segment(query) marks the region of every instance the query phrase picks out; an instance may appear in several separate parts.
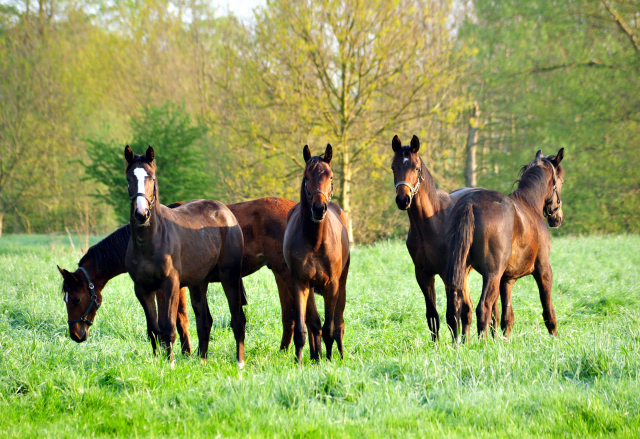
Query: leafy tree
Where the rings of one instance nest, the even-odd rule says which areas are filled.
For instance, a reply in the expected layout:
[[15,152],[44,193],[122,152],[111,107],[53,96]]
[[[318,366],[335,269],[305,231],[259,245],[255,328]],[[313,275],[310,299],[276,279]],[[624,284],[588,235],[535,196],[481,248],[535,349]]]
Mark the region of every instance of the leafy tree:
[[[166,204],[182,200],[205,198],[214,191],[211,189],[212,179],[206,172],[206,162],[202,144],[206,131],[203,125],[193,125],[183,106],[169,103],[159,106],[152,106],[143,110],[131,121],[132,139],[128,144],[137,154],[143,154],[149,145],[153,146],[156,153],[157,174],[159,193]],[[88,139],[90,162],[86,167],[87,176],[102,184],[103,188],[100,194],[114,209],[120,222],[129,221],[129,200],[124,172],[127,167],[123,155],[125,144],[111,141],[104,141]]]

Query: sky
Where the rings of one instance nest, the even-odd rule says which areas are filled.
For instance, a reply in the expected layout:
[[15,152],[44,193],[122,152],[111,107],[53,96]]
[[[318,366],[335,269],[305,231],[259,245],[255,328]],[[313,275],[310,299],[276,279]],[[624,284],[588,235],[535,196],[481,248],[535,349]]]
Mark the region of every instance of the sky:
[[238,17],[242,19],[249,19],[253,18],[252,11],[254,7],[265,4],[265,0],[213,0],[212,3],[214,5],[218,8],[219,13],[224,14],[227,9],[231,11]]

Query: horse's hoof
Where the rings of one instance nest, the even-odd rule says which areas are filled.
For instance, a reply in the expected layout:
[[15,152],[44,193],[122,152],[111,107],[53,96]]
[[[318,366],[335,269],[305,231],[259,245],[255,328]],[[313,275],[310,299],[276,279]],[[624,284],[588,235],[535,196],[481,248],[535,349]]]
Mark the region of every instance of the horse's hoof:
[[201,365],[206,365],[207,361],[205,358],[201,358],[200,361]]

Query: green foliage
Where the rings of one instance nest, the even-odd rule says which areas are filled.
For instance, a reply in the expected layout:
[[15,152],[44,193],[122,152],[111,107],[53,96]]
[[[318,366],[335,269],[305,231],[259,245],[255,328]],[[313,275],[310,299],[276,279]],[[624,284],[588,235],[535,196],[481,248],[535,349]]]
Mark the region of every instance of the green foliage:
[[[163,201],[168,200],[165,204],[199,198],[206,198],[211,192],[212,178],[205,172],[206,164],[202,143],[207,129],[201,125],[192,125],[191,118],[182,105],[166,103],[161,107],[154,106],[144,109],[131,121],[132,139],[128,144],[136,154],[144,154],[150,144],[154,149],[156,158],[158,190]],[[95,140],[87,140],[91,162],[86,168],[87,176],[102,184],[105,189],[101,195],[115,210],[120,222],[128,222],[130,206],[124,172],[126,165],[123,154],[124,145],[119,143]]]
[[[152,357],[143,314],[126,273],[111,281],[104,290],[104,300],[86,343],[77,344],[69,339],[60,276],[54,264],[72,268],[80,256],[71,253],[65,236],[35,236],[0,239],[0,280],[4,288],[0,304],[0,435],[12,437],[95,437],[102,436],[177,437],[399,437],[635,437],[640,429],[640,302],[633,299],[640,281],[640,236],[553,238],[552,262],[554,270],[553,300],[559,321],[557,340],[549,337],[543,324],[537,287],[531,276],[514,284],[513,304],[516,321],[510,341],[489,339],[453,347],[443,327],[439,344],[431,342],[424,314],[424,300],[415,280],[411,259],[403,243],[395,241],[357,247],[352,253],[345,316],[345,359],[309,364],[307,345],[303,367],[295,365],[293,351],[280,353],[281,320],[277,288],[271,271],[264,269],[244,279],[248,294],[246,350],[247,362],[243,372],[234,364],[235,344],[231,327],[217,324],[213,327],[207,364],[178,354],[173,371],[162,357]],[[207,299],[214,322],[229,321],[228,305],[220,286],[212,283]],[[471,298],[477,303],[482,281],[475,272],[470,277]],[[446,303],[442,281],[435,281],[439,313],[443,316]],[[608,302],[609,313],[593,312],[587,303]],[[197,345],[196,320],[190,311],[192,345]],[[323,310],[321,296],[317,297],[319,311]]]

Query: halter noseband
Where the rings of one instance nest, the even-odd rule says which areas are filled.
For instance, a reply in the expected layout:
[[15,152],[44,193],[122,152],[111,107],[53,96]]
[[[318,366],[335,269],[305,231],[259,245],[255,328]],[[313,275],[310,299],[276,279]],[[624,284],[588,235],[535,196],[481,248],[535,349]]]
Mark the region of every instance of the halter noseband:
[[415,185],[416,186],[411,185],[410,183],[406,181],[402,181],[395,183],[395,187],[396,191],[399,186],[404,185],[408,186],[410,189],[411,196],[411,200],[417,193],[420,187],[421,181],[425,181],[422,172],[422,162],[420,158],[420,164],[418,168],[417,167],[418,175],[418,179]]
[[[555,166],[553,164],[549,159],[543,158],[542,160],[550,164],[552,169],[553,192],[549,198],[545,201],[545,205],[543,211],[544,217],[549,217],[555,215],[561,207],[562,203],[560,195],[557,190],[557,178]],[[557,204],[555,208],[551,210],[547,207],[550,206],[553,201],[553,196],[556,195],[557,199]]]
[[89,288],[91,293],[91,302],[89,306],[83,315],[79,318],[72,321],[68,321],[68,326],[80,322],[82,322],[90,326],[94,323],[86,318],[95,305],[97,311],[101,305],[97,300],[97,296],[94,290],[94,285],[91,281],[90,277],[87,271],[82,267],[78,268],[83,271],[87,279]]
[[312,199],[315,194],[323,194],[328,203],[330,202],[333,195],[333,181],[331,181],[331,189],[329,195],[328,195],[323,191],[319,189],[315,190],[314,192],[310,194],[307,189],[307,183],[305,180],[304,184],[304,188],[306,195],[308,204],[309,202],[310,204]]
[[140,196],[144,198],[149,204],[150,208],[154,203],[156,199],[157,186],[156,185],[156,179],[157,178],[153,177],[154,183],[153,197],[150,201],[147,197],[145,193],[141,193],[139,192],[129,197],[131,202],[133,202],[136,198]]

